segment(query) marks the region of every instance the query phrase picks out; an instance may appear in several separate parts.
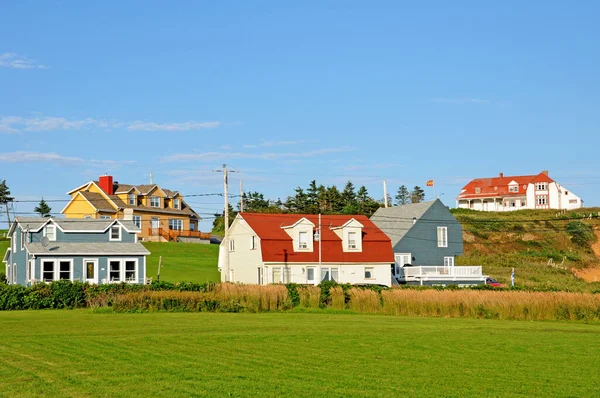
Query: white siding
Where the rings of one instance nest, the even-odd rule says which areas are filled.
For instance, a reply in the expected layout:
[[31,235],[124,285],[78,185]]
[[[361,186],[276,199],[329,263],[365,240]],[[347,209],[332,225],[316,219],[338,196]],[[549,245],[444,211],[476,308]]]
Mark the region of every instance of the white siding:
[[[339,278],[338,283],[362,284],[377,284],[391,286],[391,265],[378,263],[376,264],[359,264],[355,265],[330,263],[324,264],[320,267],[316,264],[312,263],[306,264],[280,264],[270,263],[265,268],[265,278],[264,283],[273,283],[273,268],[282,268],[289,267],[292,283],[307,284],[306,267],[315,267],[315,285],[321,283],[321,268],[337,268],[339,273]],[[365,279],[365,268],[373,268],[373,274],[371,279]]]
[[[234,251],[229,251],[229,269],[233,271],[234,278],[233,282],[238,282],[252,284],[258,283],[258,268],[263,266],[260,239],[256,236],[256,248],[251,250],[251,237],[257,235],[242,218],[238,217],[231,226],[229,233],[229,240],[234,242]],[[220,258],[221,280],[225,280],[225,271],[222,267],[225,258]],[[228,248],[222,244],[220,247],[220,257],[224,257],[227,253]]]

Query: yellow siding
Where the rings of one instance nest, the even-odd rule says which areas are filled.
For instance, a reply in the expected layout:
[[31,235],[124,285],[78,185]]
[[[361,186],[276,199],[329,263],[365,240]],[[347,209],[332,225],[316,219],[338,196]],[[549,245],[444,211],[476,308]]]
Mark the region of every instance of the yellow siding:
[[94,184],[91,184],[87,190],[89,192],[97,193],[102,194],[106,194]]
[[67,218],[83,218],[87,216],[94,218],[96,217],[96,212],[95,208],[91,206],[89,202],[84,199],[80,194],[79,196],[68,205],[65,210],[64,213]]

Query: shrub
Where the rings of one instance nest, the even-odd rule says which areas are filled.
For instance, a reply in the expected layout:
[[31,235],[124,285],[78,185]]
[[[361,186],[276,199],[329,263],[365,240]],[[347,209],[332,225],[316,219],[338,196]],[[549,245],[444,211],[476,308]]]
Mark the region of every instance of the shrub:
[[573,243],[581,247],[589,247],[591,243],[597,239],[593,231],[592,227],[580,221],[574,221],[567,224],[566,230],[569,234]]
[[308,308],[320,308],[321,302],[321,289],[316,286],[300,286],[297,290],[299,296],[300,302],[299,304],[303,307]]
[[331,307],[335,309],[344,309],[346,308],[346,304],[345,294],[343,288],[340,286],[334,286],[329,290],[330,295]]

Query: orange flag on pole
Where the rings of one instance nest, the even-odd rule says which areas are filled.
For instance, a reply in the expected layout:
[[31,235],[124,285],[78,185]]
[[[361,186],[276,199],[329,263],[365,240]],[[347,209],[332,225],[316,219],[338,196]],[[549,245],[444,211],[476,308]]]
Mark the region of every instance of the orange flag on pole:
[[426,186],[434,186],[434,180],[429,180],[426,182]]

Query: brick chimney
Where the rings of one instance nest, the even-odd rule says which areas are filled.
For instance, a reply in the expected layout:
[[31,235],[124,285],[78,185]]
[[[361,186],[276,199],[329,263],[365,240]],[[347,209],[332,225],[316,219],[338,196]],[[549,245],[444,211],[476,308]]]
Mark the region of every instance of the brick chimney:
[[503,178],[503,174],[501,171],[499,174],[500,179],[501,178]]
[[99,187],[108,195],[112,195],[114,194],[113,187],[113,177],[108,175],[104,175],[99,177]]
[[547,176],[549,175],[549,174],[548,170],[542,170],[542,172],[541,173]]

